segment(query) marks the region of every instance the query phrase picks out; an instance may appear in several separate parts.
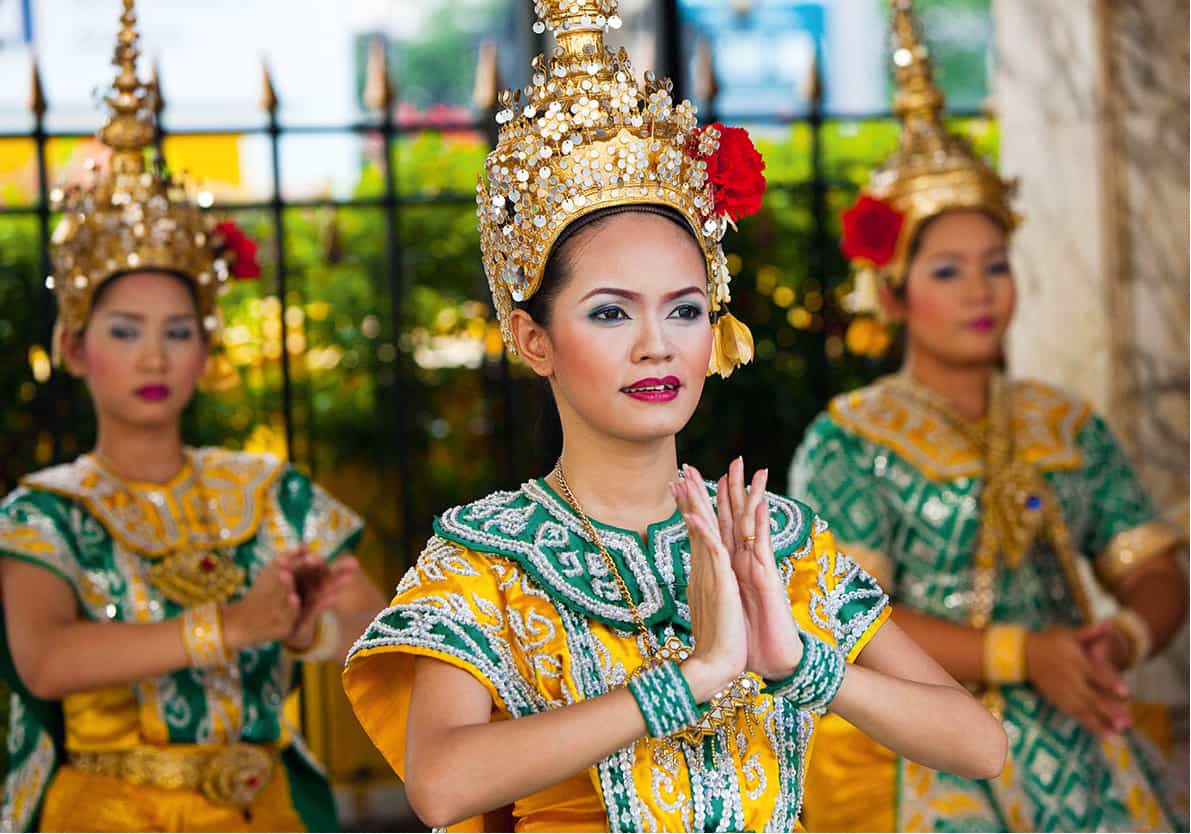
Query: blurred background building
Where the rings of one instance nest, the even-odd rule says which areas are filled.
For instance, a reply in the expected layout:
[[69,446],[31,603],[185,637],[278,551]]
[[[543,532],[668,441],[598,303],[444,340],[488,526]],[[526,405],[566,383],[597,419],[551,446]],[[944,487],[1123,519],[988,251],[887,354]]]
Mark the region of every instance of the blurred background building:
[[[525,85],[530,57],[543,49],[528,0],[207,0],[142,0],[138,5],[144,52],[159,81],[164,154],[212,202],[249,228],[261,245],[263,280],[238,285],[227,299],[228,355],[241,376],[238,387],[200,397],[188,417],[189,440],[286,454],[367,517],[370,533],[360,555],[373,575],[390,588],[419,551],[435,512],[546,470],[553,454],[537,439],[544,389],[503,355],[478,255],[473,189],[495,127],[490,117],[498,87]],[[1020,181],[1024,224],[1015,253],[1023,298],[1011,344],[1011,368],[1077,390],[1109,415],[1167,511],[1186,528],[1188,443],[1187,8],[1159,0],[918,0],[918,8],[956,126]],[[727,381],[712,381],[680,452],[713,472],[739,451],[781,481],[804,428],[829,398],[893,368],[875,333],[849,326],[841,301],[851,287],[837,241],[839,212],[897,140],[889,108],[888,12],[885,0],[621,0],[626,44],[637,68],[669,75],[703,115],[750,127],[768,163],[766,208],[733,238],[734,311],[756,334],[758,362]],[[0,487],[8,491],[24,472],[80,454],[93,441],[85,392],[49,367],[52,298],[43,286],[53,192],[93,157],[119,4],[113,0],[0,0]],[[309,670],[297,712],[336,782],[347,818],[384,819],[401,807],[392,776],[352,721],[335,669]],[[1146,683],[1172,703],[1186,704],[1186,643],[1168,664]]]

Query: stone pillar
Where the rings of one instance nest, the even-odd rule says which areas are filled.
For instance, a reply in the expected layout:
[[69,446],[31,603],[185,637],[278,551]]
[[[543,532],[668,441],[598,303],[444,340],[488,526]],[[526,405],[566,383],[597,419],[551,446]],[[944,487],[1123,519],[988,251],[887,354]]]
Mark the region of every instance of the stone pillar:
[[[996,49],[995,104],[1001,127],[1001,159],[1003,174],[1020,179],[1018,206],[1025,219],[1013,245],[1020,304],[1009,342],[1011,372],[1055,383],[1089,399],[1111,423],[1164,515],[1186,528],[1188,521],[1189,387],[1188,46],[1188,3],[1158,0],[993,0]],[[1185,706],[1187,702],[1187,629],[1161,660],[1147,665],[1135,682],[1140,696]]]
[[1188,5],[1167,0],[993,0],[997,53],[995,104],[1000,122],[1002,171],[1020,181],[1018,205],[1025,218],[1013,248],[1019,287],[1019,309],[1008,347],[1013,373],[1054,382],[1088,398],[1111,421],[1163,511],[1186,523],[1188,488],[1188,323],[1189,313],[1188,228]]

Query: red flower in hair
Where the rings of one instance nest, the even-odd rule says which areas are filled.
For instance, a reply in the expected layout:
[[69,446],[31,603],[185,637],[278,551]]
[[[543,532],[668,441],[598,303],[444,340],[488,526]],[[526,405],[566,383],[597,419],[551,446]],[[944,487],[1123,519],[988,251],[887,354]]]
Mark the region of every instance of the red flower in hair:
[[724,126],[718,122],[704,128],[696,134],[696,142],[703,131],[713,128],[720,132],[719,149],[707,157],[707,173],[714,190],[715,215],[727,214],[734,222],[759,211],[767,185],[764,175],[765,163],[745,129]]
[[232,276],[238,279],[253,279],[261,277],[261,270],[256,258],[258,245],[233,221],[225,221],[216,225],[215,232],[223,240],[219,247],[219,256],[228,261]]
[[845,256],[852,260],[864,260],[876,267],[883,267],[893,259],[905,217],[885,202],[873,198],[866,194],[861,194],[853,205],[841,215],[842,231],[841,247]]

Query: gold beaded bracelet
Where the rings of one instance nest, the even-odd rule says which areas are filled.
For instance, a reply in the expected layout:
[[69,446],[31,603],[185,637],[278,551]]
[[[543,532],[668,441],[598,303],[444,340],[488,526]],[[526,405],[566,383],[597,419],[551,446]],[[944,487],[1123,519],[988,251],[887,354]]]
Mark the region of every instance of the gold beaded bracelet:
[[212,601],[185,610],[182,615],[182,634],[187,653],[193,668],[209,668],[229,665],[230,659],[224,641],[222,611],[216,602]]
[[1025,627],[1013,624],[992,624],[983,631],[983,665],[985,682],[991,685],[1013,684],[1024,682],[1026,674],[1026,639],[1029,633]]

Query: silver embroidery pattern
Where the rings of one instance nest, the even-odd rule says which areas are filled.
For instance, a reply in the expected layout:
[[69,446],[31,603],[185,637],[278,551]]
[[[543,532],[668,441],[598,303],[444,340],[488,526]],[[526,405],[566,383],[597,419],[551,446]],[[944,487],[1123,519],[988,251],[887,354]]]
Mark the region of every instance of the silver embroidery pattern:
[[[857,643],[888,605],[888,597],[876,582],[849,557],[839,552],[833,554],[824,553],[819,556],[817,584],[812,590],[810,602],[810,615],[813,622],[833,635],[840,650],[846,657]],[[867,601],[867,606],[846,621],[841,620],[841,610],[852,602]],[[834,581],[828,588],[829,579]]]
[[[628,671],[593,630],[588,614],[617,624],[629,621],[628,613],[601,559],[592,559],[593,549],[577,517],[542,485],[531,481],[518,492],[503,492],[444,513],[419,562],[401,581],[397,593],[415,592],[416,599],[385,610],[348,655],[376,646],[418,646],[449,654],[476,666],[491,682],[514,717],[602,695],[627,681]],[[754,803],[774,791],[758,752],[748,756],[747,741],[734,748],[723,730],[706,748],[680,744],[675,749],[645,740],[621,749],[594,765],[596,779],[610,831],[652,831],[664,826],[663,819],[678,814],[685,829],[741,830],[745,824],[745,802]],[[603,544],[622,559],[643,593],[642,615],[658,614],[689,576],[689,546],[684,522],[680,520],[652,529],[651,551],[645,553],[637,536],[600,527]],[[793,826],[801,793],[801,759],[806,747],[797,710],[781,708],[770,699],[757,710],[780,763],[781,796],[774,814]],[[474,595],[451,592],[434,584],[453,574],[475,576],[478,560],[465,547],[496,556],[487,563],[502,594],[515,587],[551,602],[558,619]],[[794,561],[810,552],[811,513],[788,497],[769,495],[773,546],[782,556],[782,575],[789,581]],[[545,654],[540,648],[556,636],[545,629],[560,622],[567,649],[563,658]],[[561,678],[562,699],[547,699],[538,686],[543,678]],[[527,659],[536,680],[525,680],[512,658]],[[612,626],[608,638],[634,640],[635,635]],[[675,619],[689,621],[689,609],[679,602]],[[713,820],[712,801],[723,808]],[[786,720],[775,726],[774,715],[780,713]],[[642,769],[640,788],[633,775]]]
[[[125,484],[107,475],[90,456],[85,455],[73,462],[42,470],[25,478],[22,483],[80,501],[109,530],[113,530],[135,546],[138,552],[153,555],[164,553],[186,540],[198,547],[218,547],[239,544],[257,535],[257,530],[251,526],[254,516],[250,513],[241,514],[234,528],[219,531],[219,537],[207,539],[207,532],[199,528],[185,533],[161,494],[167,487],[156,493],[158,500],[153,503],[155,519],[144,518],[145,502],[122,502],[115,499],[128,488]],[[280,473],[284,465],[272,456],[235,452],[213,447],[191,450],[194,468],[201,471],[205,489],[220,496],[227,492],[246,504],[253,502]],[[182,497],[197,492],[193,471],[189,476],[169,486],[170,500],[176,505],[182,505]],[[224,484],[217,475],[219,466],[233,466],[245,479],[243,483]],[[85,491],[79,488],[85,479],[93,485]],[[154,529],[162,531],[160,539],[153,535]]]
[[[439,518],[439,527],[446,538],[490,552],[511,555],[532,569],[547,587],[567,601],[608,621],[631,622],[630,614],[581,522],[571,510],[537,481],[529,481],[517,492],[496,492],[476,502],[448,510]],[[607,550],[620,554],[641,593],[638,609],[647,621],[656,616],[667,600],[658,583],[658,573],[672,592],[677,582],[670,550],[688,537],[682,519],[655,531],[653,553],[645,555],[636,536],[603,527],[599,533]],[[772,545],[777,553],[790,549],[806,532],[805,510],[794,500],[769,492]],[[552,520],[539,524],[530,537],[526,531],[537,506],[544,510]],[[689,608],[680,601],[678,616],[689,622]],[[584,555],[566,546],[577,539],[583,542]],[[591,594],[575,585],[578,578],[586,578]],[[689,547],[682,560],[689,573]],[[714,483],[707,486],[714,498]]]
[[[506,640],[487,625],[478,621],[471,613],[466,601],[457,595],[442,597],[428,597],[415,602],[403,603],[387,608],[379,614],[368,629],[353,645],[347,657],[348,661],[358,652],[381,647],[414,647],[428,649],[448,655],[475,667],[495,689],[504,708],[515,718],[541,711],[550,706],[534,686],[517,672],[511,647]],[[407,622],[403,626],[389,622],[396,615]]]
[[5,776],[3,813],[0,817],[0,831],[26,831],[32,828],[33,816],[39,805],[50,778],[50,773],[54,766],[55,752],[53,743],[48,733],[41,731],[38,735],[34,750],[20,767],[9,771]]
[[309,482],[312,492],[310,506],[305,516],[302,534],[302,540],[307,542],[320,541],[321,547],[320,555],[324,557],[339,553],[348,541],[360,531],[364,525],[362,518],[347,506],[336,499],[315,482]]
[[[764,768],[761,764],[759,753],[754,753],[745,760],[743,765],[745,794],[750,801],[756,801],[764,794],[768,786],[768,782]],[[738,749],[745,749],[738,742]]]
[[[18,522],[7,513],[0,513],[0,540],[5,550],[18,555],[27,556],[54,569],[70,582],[76,591],[81,587],[82,573],[76,560],[70,556],[72,551],[58,528],[49,517],[38,509],[32,507],[27,516]],[[53,544],[49,552],[40,548],[22,547],[16,533],[22,529],[34,529],[45,541]],[[12,493],[6,503],[11,507],[30,491],[22,486]]]
[[[526,482],[520,492],[499,492],[472,504],[450,510],[442,515],[440,522],[448,537],[498,552],[514,554],[532,568],[547,586],[566,600],[607,620],[631,623],[631,616],[616,585],[581,523],[572,512],[537,483]],[[604,528],[600,534],[606,548],[621,555],[641,594],[638,609],[646,620],[657,615],[666,600],[647,558],[634,537]],[[532,536],[532,542],[523,540],[526,526],[537,505],[552,519],[539,524]],[[545,551],[558,551],[576,539],[586,543],[583,549],[592,559],[564,550],[556,557]],[[573,583],[580,576],[585,576],[594,593],[587,593]],[[523,507],[509,506],[526,499],[530,502]]]

